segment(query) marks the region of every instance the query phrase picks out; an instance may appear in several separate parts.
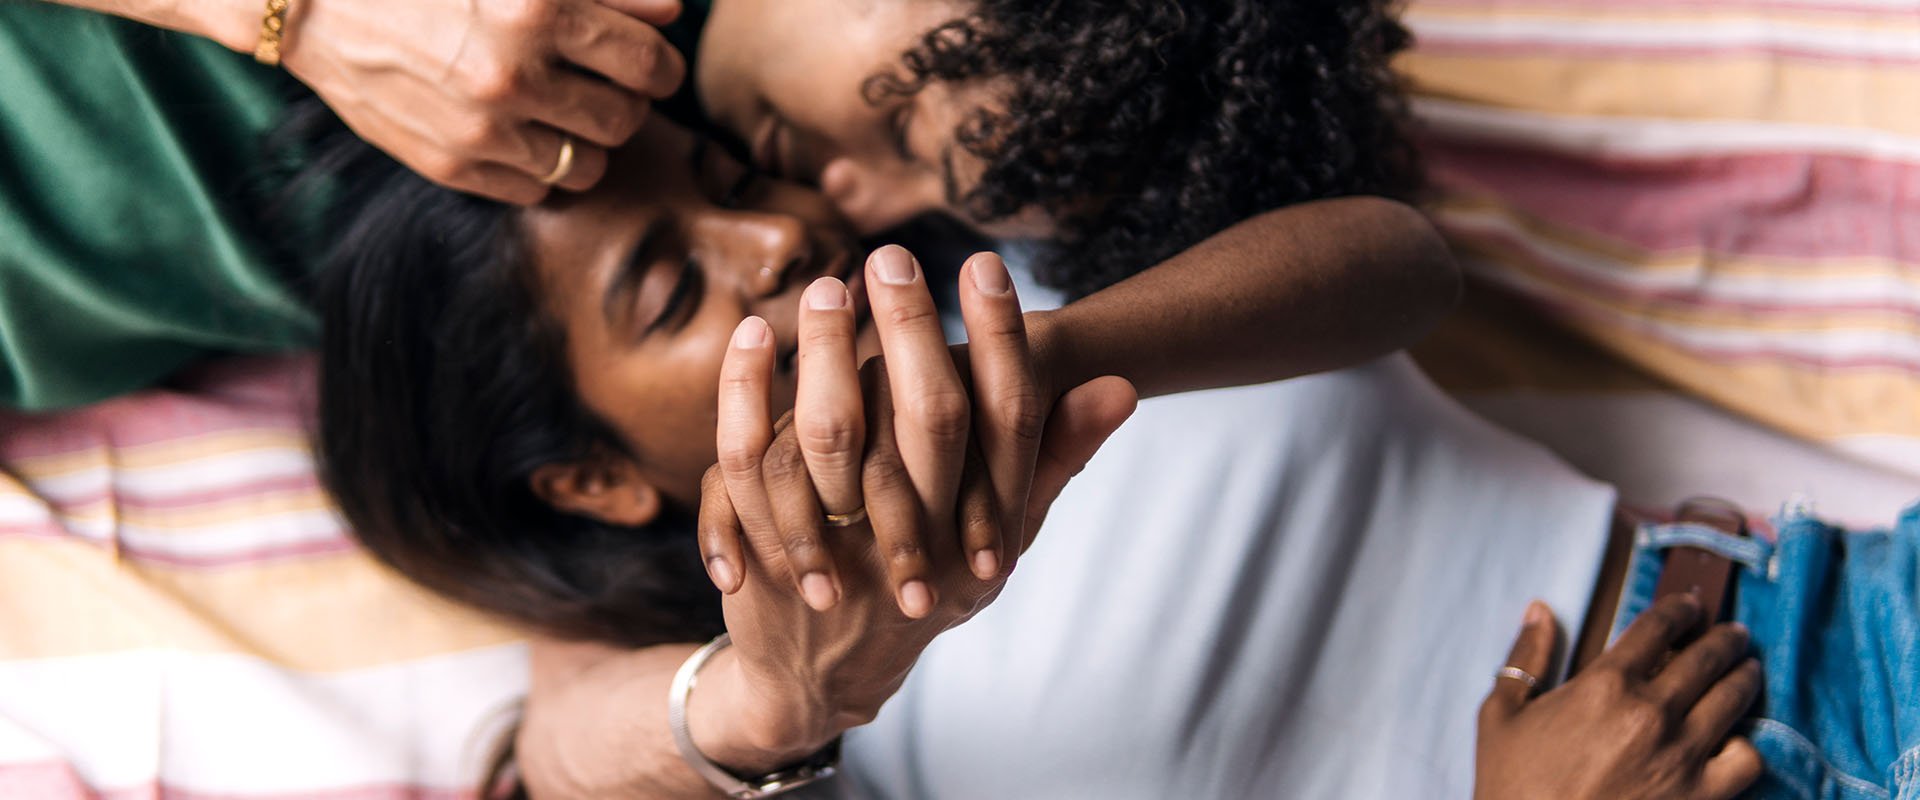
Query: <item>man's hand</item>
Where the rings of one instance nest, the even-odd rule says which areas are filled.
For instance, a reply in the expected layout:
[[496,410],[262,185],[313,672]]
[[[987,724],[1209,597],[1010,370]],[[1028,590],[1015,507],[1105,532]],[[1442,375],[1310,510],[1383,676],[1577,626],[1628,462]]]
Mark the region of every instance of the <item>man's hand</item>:
[[[1761,691],[1758,662],[1746,657],[1747,632],[1736,624],[1720,624],[1675,652],[1699,626],[1701,610],[1692,595],[1679,593],[1656,604],[1630,625],[1617,643],[1566,684],[1533,698],[1532,688],[1514,678],[1500,677],[1481,708],[1475,795],[1480,800],[1555,798],[1562,800],[1656,800],[1668,798],[1723,800],[1737,795],[1761,776],[1762,764],[1751,742],[1728,734]],[[1533,675],[1547,674],[1556,628],[1544,606],[1535,602],[1507,664]]]

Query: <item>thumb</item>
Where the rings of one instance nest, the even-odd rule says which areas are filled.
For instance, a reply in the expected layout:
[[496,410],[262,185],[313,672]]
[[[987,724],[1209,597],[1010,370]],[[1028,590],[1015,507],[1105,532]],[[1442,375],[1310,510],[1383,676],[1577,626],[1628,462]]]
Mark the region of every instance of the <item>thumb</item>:
[[682,3],[678,0],[599,0],[601,5],[621,12],[657,27],[668,25],[678,18],[682,10]]
[[[1553,649],[1557,634],[1557,627],[1550,609],[1542,602],[1535,600],[1528,604],[1522,627],[1505,664],[1520,670],[1543,681],[1550,668]],[[1536,688],[1515,677],[1499,676],[1483,707],[1484,712],[1509,717],[1518,712],[1535,692]]]
[[1095,379],[1070,390],[1058,400],[1046,426],[1039,449],[1024,522],[1023,550],[1030,545],[1055,500],[1072,478],[1079,473],[1112,433],[1133,413],[1139,397],[1131,383],[1122,378],[1108,376]]

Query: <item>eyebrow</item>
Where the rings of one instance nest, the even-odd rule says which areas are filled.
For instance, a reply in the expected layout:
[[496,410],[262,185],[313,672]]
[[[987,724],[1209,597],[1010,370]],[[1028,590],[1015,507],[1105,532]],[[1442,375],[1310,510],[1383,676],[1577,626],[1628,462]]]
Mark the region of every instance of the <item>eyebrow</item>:
[[[665,226],[666,215],[659,215],[650,221],[624,259],[619,271],[603,295],[603,314],[611,327],[622,327],[623,323],[630,324],[633,305],[631,298],[644,280],[650,261],[651,252]],[[656,319],[647,326],[647,333],[658,327],[661,320]],[[664,312],[668,306],[662,306]]]

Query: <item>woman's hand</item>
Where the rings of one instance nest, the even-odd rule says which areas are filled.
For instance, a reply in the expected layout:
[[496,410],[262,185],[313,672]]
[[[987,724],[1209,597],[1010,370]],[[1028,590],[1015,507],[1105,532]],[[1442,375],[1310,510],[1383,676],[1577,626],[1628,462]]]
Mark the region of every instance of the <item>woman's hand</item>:
[[[817,610],[832,608],[842,591],[822,538],[831,533],[819,515],[866,510],[886,562],[889,584],[903,613],[916,619],[929,613],[941,594],[927,579],[934,557],[959,557],[983,587],[1008,575],[1057,493],[1111,431],[1104,422],[1122,420],[1135,399],[1130,387],[1118,379],[1093,380],[1060,397],[1037,381],[1019,304],[1004,266],[994,254],[977,254],[963,267],[959,293],[970,344],[949,350],[920,265],[904,249],[889,246],[874,252],[868,263],[869,295],[884,354],[855,369],[853,307],[838,282],[822,281],[809,289],[800,309],[798,393],[791,425],[765,424],[764,389],[750,389],[754,410],[736,426],[724,417],[717,442],[722,475],[739,516],[737,526],[704,529],[702,545],[715,584],[729,594],[742,585],[740,536],[786,543],[782,559],[771,578],[794,583]],[[745,385],[728,376],[723,394]]]
[[[710,728],[695,719],[694,735],[715,759],[745,772],[815,750],[838,732],[871,719],[933,637],[978,612],[1003,584],[1004,574],[982,581],[971,572],[955,537],[914,544],[920,590],[896,591],[902,544],[876,533],[886,519],[909,535],[923,532],[922,503],[943,501],[950,517],[959,464],[923,482],[893,443],[922,438],[937,440],[922,450],[965,444],[965,421],[956,431],[951,416],[893,414],[915,398],[887,386],[929,387],[965,398],[939,330],[876,299],[889,382],[870,388],[871,415],[858,415],[863,388],[854,364],[852,303],[838,280],[821,279],[806,294],[800,357],[802,373],[793,428],[823,409],[850,402],[865,431],[867,460],[843,464],[852,471],[826,480],[847,481],[864,493],[874,522],[824,528],[822,499],[799,437],[776,437],[768,401],[775,353],[771,330],[757,317],[741,323],[723,361],[717,435],[721,461],[704,480],[699,527],[704,552],[742,570],[732,584],[724,606],[734,654],[715,679],[702,678],[702,692],[717,683],[723,696],[751,700],[703,716]],[[1032,499],[1042,511],[1132,408],[1131,390],[1118,380],[1096,382],[1069,394],[1037,461],[1049,465],[1036,480]],[[816,558],[833,572],[832,603],[818,602],[820,572],[798,558]],[[874,469],[905,483],[875,490]],[[905,493],[909,500],[896,506],[878,506],[875,499]],[[1018,317],[1017,304],[1008,303],[988,313]]]
[[[1762,689],[1758,663],[1746,657],[1747,631],[1736,623],[1717,625],[1676,653],[1674,649],[1700,625],[1700,606],[1690,594],[1667,597],[1639,617],[1612,647],[1568,683],[1533,698],[1532,689],[1518,679],[1501,676],[1480,710],[1475,796],[1481,800],[1552,798],[1559,800],[1663,800],[1669,798],[1732,798],[1760,777],[1763,763],[1749,741],[1728,735]],[[1533,675],[1547,674],[1556,633],[1551,613],[1539,602],[1532,604],[1507,664]]]
[[554,184],[576,192],[594,186],[605,170],[607,149],[624,143],[639,128],[653,99],[669,97],[684,79],[686,62],[654,26],[669,23],[680,11],[680,0],[514,0],[476,3],[465,0],[295,0],[288,13],[282,64],[310,88],[357,134],[432,181],[457,189],[523,205],[540,201],[550,188],[542,179],[560,167],[564,142],[572,138],[571,162]]

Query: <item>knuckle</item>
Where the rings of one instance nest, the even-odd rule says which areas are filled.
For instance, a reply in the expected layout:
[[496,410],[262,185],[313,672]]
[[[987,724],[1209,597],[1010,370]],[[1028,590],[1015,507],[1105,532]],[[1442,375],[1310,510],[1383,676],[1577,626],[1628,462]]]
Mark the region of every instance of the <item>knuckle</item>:
[[998,402],[1006,427],[1005,434],[1016,444],[1024,446],[1035,445],[1041,440],[1048,416],[1036,393],[1027,390],[1009,394]]
[[726,442],[721,445],[717,452],[718,464],[724,476],[736,478],[757,473],[763,456],[751,446],[741,442]]
[[[910,480],[901,469],[893,468],[869,458],[863,477],[863,492],[870,498],[898,497],[913,492]],[[870,499],[869,506],[873,505]]]
[[705,470],[701,479],[701,490],[703,496],[712,495],[724,491],[725,487],[725,477],[720,464],[716,463]]
[[890,304],[883,317],[890,326],[901,329],[917,329],[937,325],[937,311],[930,303],[912,302]]
[[625,58],[634,73],[643,77],[652,75],[659,67],[664,55],[661,50],[662,43],[650,37],[631,40],[626,49]]
[[503,26],[508,30],[523,33],[529,33],[553,30],[561,16],[560,4],[554,0],[497,0],[498,4],[497,8]]
[[791,479],[805,474],[806,470],[804,456],[796,442],[788,437],[780,437],[767,451],[763,460],[763,471],[771,478],[782,478]]
[[782,538],[783,546],[791,559],[797,563],[813,561],[822,552],[818,542],[810,535],[803,532],[787,533]]
[[517,97],[526,83],[524,77],[514,65],[504,62],[491,62],[472,68],[469,72],[468,84],[469,92],[474,98],[486,103],[497,103]]
[[862,433],[860,421],[852,415],[835,414],[813,415],[801,420],[797,431],[802,447],[807,451],[816,455],[835,457],[838,465],[838,457],[855,454],[861,443]]
[[918,393],[910,400],[908,416],[918,426],[937,439],[950,441],[964,439],[968,432],[971,413],[967,396],[959,391],[937,389]]
[[1622,731],[1632,740],[1645,741],[1658,741],[1665,738],[1670,718],[1668,711],[1659,703],[1643,699],[1621,704],[1617,713]]
[[892,570],[903,575],[917,575],[924,565],[925,559],[925,550],[916,539],[909,538],[891,540],[885,546],[885,558]]

